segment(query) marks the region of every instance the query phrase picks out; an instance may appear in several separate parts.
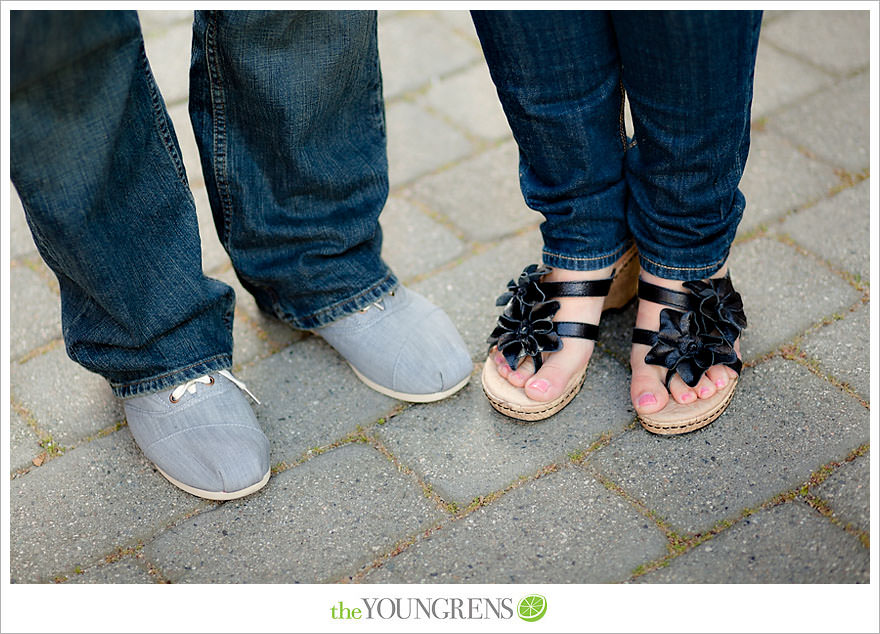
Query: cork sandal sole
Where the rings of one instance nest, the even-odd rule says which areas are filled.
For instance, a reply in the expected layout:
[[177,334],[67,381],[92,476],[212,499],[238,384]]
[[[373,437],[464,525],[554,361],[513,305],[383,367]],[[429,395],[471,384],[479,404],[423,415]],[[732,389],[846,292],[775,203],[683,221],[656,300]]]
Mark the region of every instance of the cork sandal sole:
[[733,396],[738,380],[734,379],[726,386],[708,399],[699,399],[696,403],[684,404],[678,403],[670,398],[665,408],[656,413],[639,415],[639,421],[644,428],[653,433],[663,435],[671,435],[682,434],[697,430],[715,421],[727,408]]
[[579,373],[572,377],[561,395],[555,400],[548,402],[535,401],[527,397],[522,388],[515,387],[498,374],[496,366],[491,356],[486,361],[483,367],[481,379],[484,393],[494,409],[507,416],[522,421],[538,421],[548,418],[560,411],[571,402],[580,390],[586,375],[586,367]]

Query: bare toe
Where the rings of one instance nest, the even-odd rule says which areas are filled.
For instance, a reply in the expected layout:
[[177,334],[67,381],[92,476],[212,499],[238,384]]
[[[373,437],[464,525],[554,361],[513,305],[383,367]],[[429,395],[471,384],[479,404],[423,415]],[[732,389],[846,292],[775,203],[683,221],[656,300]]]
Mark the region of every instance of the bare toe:
[[707,371],[706,375],[715,387],[716,391],[725,388],[730,381],[727,367],[722,365],[711,366]]
[[675,401],[682,404],[686,404],[695,402],[697,398],[697,394],[692,387],[691,389],[677,374],[669,381],[669,390],[672,397]]
[[522,388],[529,379],[534,373],[534,364],[531,358],[526,358],[520,365],[517,370],[512,372],[506,377],[509,382],[516,387]]
[[704,374],[694,388],[693,388],[699,399],[705,399],[710,398],[717,392],[717,388],[707,374]]
[[639,414],[651,414],[662,410],[666,405],[669,399],[669,394],[661,380],[662,372],[658,372],[658,368],[648,366],[644,361],[644,356],[650,348],[639,344],[633,344],[631,363],[633,370],[631,385],[631,399],[634,407]]

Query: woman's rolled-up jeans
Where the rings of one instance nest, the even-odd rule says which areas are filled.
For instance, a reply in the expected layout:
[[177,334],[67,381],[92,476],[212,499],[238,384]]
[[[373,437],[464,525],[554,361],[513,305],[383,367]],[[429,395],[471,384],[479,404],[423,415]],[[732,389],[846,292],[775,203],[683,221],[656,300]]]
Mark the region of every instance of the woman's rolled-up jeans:
[[[527,205],[543,213],[544,263],[551,267],[588,271],[610,266],[634,240],[638,247],[643,270],[666,279],[693,280],[709,277],[724,264],[746,203],[738,187],[748,155],[753,75],[761,18],[761,11],[473,11],[472,15],[493,80],[520,151],[520,183]],[[624,91],[629,101],[634,128],[631,142],[624,132]]]
[[[130,11],[12,11],[11,16],[11,174],[40,253],[60,280],[63,336],[70,358],[108,379],[116,395],[124,397],[168,389],[187,380],[231,366],[234,293],[231,287],[203,275],[196,213],[174,130],[147,61],[137,13]],[[316,328],[367,306],[398,284],[380,256],[381,234],[377,220],[388,193],[384,114],[376,38],[376,14],[368,11],[196,11],[193,30],[189,108],[217,231],[244,287],[254,295],[260,307],[298,328]]]

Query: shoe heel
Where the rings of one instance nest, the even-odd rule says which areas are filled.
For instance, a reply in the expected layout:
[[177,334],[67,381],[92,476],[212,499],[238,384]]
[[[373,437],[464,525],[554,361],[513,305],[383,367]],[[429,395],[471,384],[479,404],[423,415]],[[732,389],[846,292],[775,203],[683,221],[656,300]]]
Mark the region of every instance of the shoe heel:
[[618,310],[624,307],[636,296],[638,284],[639,270],[639,262],[637,248],[633,245],[615,264],[616,274],[604,303],[603,311]]

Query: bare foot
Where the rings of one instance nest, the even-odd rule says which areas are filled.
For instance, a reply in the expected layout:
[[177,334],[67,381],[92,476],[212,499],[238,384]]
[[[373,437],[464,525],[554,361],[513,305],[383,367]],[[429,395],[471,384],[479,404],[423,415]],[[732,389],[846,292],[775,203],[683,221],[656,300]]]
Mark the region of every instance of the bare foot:
[[[732,369],[724,365],[711,366],[692,389],[677,374],[671,379],[668,392],[665,386],[665,379],[667,372],[666,367],[646,363],[645,358],[651,346],[633,343],[631,353],[631,363],[632,371],[631,394],[632,403],[639,414],[651,414],[661,411],[666,405],[670,397],[680,404],[692,403],[699,399],[709,398],[737,377],[737,373]],[[661,309],[669,307],[639,298],[636,327],[654,331],[659,330]],[[642,271],[641,276],[644,281],[676,291],[685,291],[682,282],[663,279]],[[726,263],[712,278],[724,277],[728,271]],[[740,351],[739,338],[734,346],[738,356]]]
[[[524,388],[525,394],[534,401],[549,402],[559,397],[573,376],[581,371],[589,361],[593,352],[595,343],[591,340],[571,337],[564,337],[562,350],[551,353],[544,353],[541,369],[535,374],[533,360],[527,357],[516,370],[511,370],[504,358],[497,350],[493,349],[492,353],[499,375],[516,387]],[[554,299],[560,303],[560,308],[554,317],[554,321],[570,321],[591,324],[599,324],[605,297],[563,297]],[[589,272],[561,269],[552,269],[550,273],[544,276],[543,281],[550,282],[596,280],[606,279],[611,276],[614,267],[609,267]]]

